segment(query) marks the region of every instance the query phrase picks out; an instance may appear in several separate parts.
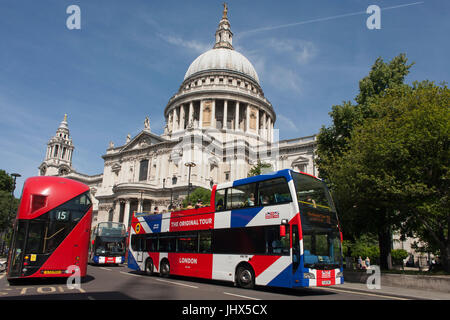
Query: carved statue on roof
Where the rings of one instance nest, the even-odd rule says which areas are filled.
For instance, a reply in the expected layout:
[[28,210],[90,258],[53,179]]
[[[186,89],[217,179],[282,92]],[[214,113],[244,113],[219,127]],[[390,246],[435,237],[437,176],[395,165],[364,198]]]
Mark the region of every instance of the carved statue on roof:
[[144,123],[144,129],[150,131],[150,122],[148,116],[146,116]]

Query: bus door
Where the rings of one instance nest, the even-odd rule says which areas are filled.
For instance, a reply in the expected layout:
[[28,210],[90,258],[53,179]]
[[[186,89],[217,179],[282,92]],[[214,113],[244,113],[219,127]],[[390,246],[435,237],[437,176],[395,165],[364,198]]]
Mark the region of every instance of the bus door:
[[291,236],[292,242],[292,263],[293,269],[292,267],[292,272],[295,273],[300,263],[300,247],[299,230],[298,225],[292,225],[292,238]]
[[25,246],[25,242],[27,223],[24,221],[17,221],[15,228],[13,239],[10,250],[10,257],[8,275],[10,277],[17,277],[21,275],[21,271],[23,267],[23,262]]
[[138,249],[136,257],[137,262],[142,262],[143,260],[143,252],[144,238],[141,236],[140,236],[136,239],[137,241],[137,249]]

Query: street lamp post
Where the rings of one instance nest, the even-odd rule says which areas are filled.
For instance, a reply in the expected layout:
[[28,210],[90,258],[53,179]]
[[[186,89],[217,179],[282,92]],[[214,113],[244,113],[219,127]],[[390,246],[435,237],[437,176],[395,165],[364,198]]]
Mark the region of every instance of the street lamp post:
[[191,184],[190,182],[191,168],[196,166],[197,165],[193,162],[188,162],[184,164],[186,165],[185,166],[189,167],[188,176],[188,194],[187,198],[189,199],[190,193]]

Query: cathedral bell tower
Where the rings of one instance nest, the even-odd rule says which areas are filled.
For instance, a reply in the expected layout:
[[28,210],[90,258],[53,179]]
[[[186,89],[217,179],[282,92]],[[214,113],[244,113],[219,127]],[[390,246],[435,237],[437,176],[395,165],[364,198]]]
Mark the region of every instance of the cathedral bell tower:
[[63,176],[69,174],[73,170],[72,165],[72,156],[74,148],[68,127],[67,119],[67,115],[66,113],[63,120],[60,124],[56,132],[56,135],[50,139],[47,145],[47,150],[45,159],[39,168],[39,176]]

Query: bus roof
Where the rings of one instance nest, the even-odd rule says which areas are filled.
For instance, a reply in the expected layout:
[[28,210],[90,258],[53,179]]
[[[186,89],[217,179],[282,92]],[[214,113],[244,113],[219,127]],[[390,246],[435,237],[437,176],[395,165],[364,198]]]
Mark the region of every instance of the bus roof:
[[[298,172],[291,169],[285,169],[281,170],[259,175],[245,178],[233,181],[233,182],[219,184],[216,189],[228,188],[226,187],[237,186],[267,180],[279,177],[285,177],[288,182],[292,179],[292,172]],[[318,178],[312,175],[302,172],[297,171],[299,172],[298,173],[307,175],[315,178],[318,179]]]
[[33,219],[64,203],[85,192],[89,191],[89,187],[82,183],[67,178],[48,176],[40,176],[38,177],[31,177],[26,180],[24,184],[19,208],[17,216],[18,219]]

